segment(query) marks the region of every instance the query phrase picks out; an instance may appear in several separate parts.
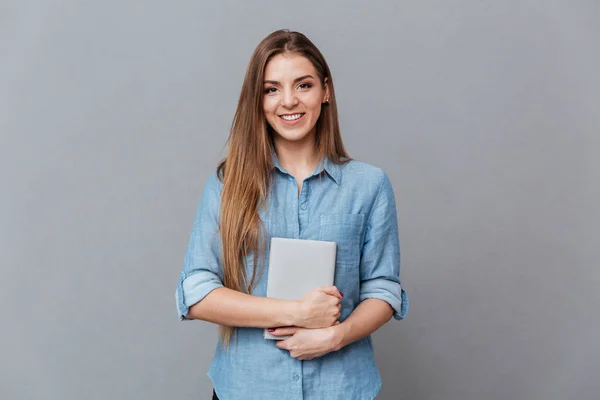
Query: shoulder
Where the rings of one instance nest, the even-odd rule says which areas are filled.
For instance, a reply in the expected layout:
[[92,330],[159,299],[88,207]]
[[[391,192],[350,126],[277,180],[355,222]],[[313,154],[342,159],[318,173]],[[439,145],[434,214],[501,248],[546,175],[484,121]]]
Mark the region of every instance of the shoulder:
[[390,218],[395,221],[396,205],[395,194],[390,180],[386,172],[380,167],[365,162],[354,160],[347,162],[343,170],[343,184],[349,184],[349,191],[354,199],[360,199],[363,205],[369,221],[376,220],[384,220]]
[[205,183],[204,190],[205,192],[213,194],[218,194],[219,196],[222,191],[223,185],[219,176],[218,171],[214,170],[208,177]]
[[199,209],[209,209],[215,211],[219,209],[219,204],[220,204],[223,185],[218,176],[217,171],[213,171],[207,178],[202,189],[201,194],[199,205]]
[[368,188],[370,192],[378,193],[380,191],[384,189],[391,188],[391,184],[387,174],[383,169],[375,165],[366,162],[352,159],[341,166],[342,174],[342,183],[347,186]]

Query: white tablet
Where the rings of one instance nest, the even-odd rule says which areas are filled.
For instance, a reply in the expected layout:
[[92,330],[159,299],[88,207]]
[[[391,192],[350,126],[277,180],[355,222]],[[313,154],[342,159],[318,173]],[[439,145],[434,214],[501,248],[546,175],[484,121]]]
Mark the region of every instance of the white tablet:
[[[267,292],[267,297],[285,300],[297,300],[316,287],[333,285],[334,280],[336,253],[336,242],[272,237],[271,241],[268,271]],[[265,329],[264,338],[269,339],[281,340],[289,337],[283,336],[277,337],[272,335]]]

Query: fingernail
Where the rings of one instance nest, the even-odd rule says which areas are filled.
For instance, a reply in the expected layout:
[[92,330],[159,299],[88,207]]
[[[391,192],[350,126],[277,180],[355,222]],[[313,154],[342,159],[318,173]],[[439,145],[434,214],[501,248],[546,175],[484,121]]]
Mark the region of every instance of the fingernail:
[[269,332],[273,332],[276,330],[274,329],[269,328],[268,330]]
[[340,291],[341,297],[344,297],[344,294],[341,292]]

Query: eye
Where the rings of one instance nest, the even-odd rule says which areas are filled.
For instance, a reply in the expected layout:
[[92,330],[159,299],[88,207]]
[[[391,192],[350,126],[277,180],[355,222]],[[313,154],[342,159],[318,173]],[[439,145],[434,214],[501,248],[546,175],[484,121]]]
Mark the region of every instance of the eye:
[[275,87],[269,87],[264,90],[264,93],[267,94],[273,93],[276,89]]
[[312,87],[313,86],[309,83],[301,83],[298,87],[302,89],[308,89]]

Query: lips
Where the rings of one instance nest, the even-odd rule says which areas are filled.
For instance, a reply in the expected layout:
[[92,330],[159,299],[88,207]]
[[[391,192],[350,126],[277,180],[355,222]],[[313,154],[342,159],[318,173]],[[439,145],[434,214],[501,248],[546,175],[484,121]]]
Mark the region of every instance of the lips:
[[284,124],[289,126],[294,125],[298,123],[303,120],[303,117],[307,114],[303,113],[295,113],[291,114],[285,114],[279,115],[280,121]]
[[285,120],[288,121],[293,121],[298,119],[302,117],[305,113],[296,113],[292,114],[285,114],[279,115],[280,118]]

